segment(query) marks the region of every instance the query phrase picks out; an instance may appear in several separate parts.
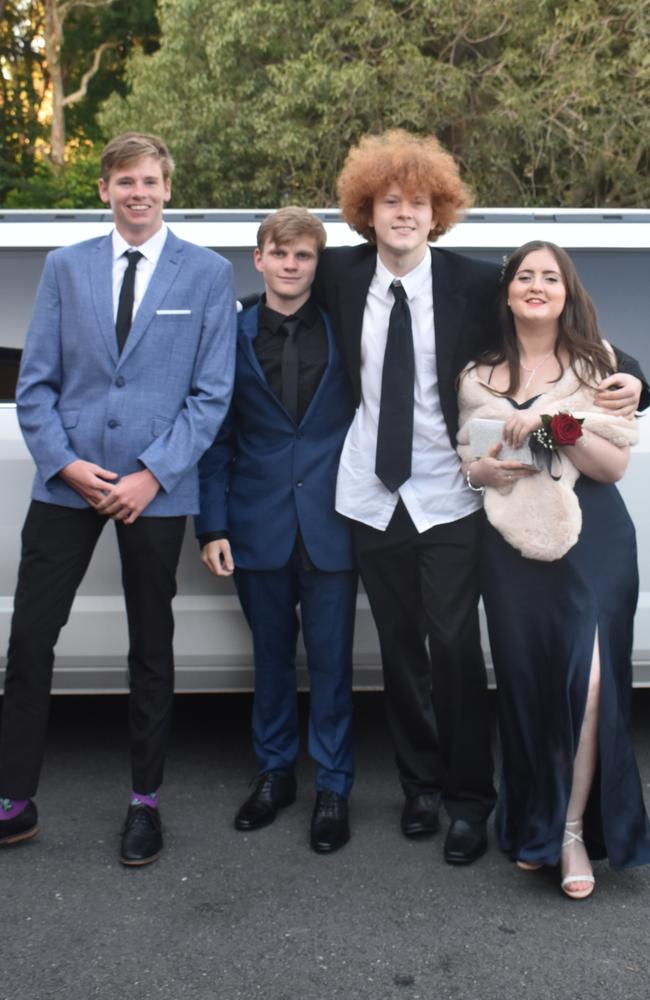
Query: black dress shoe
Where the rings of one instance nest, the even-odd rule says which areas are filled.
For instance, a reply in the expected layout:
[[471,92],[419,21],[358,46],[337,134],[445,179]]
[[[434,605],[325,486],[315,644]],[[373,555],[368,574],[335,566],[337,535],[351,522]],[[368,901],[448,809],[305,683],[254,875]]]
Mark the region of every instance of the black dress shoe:
[[350,832],[348,814],[348,804],[345,798],[330,790],[318,791],[312,817],[310,832],[310,844],[313,850],[319,853],[332,853],[346,844],[350,838]]
[[401,818],[401,830],[406,837],[412,838],[435,834],[439,829],[439,812],[440,798],[438,794],[420,794],[406,798]]
[[263,827],[273,822],[279,808],[292,804],[296,798],[296,779],[292,773],[281,771],[269,771],[260,775],[256,781],[254,790],[238,811],[234,823],[236,829],[240,831],[252,831]]
[[145,865],[154,861],[158,858],[162,850],[163,844],[159,811],[144,804],[131,804],[128,809],[124,827],[122,833],[120,860],[124,865],[133,866]]
[[11,845],[30,839],[38,833],[38,818],[36,804],[30,799],[23,810],[11,819],[0,822],[0,846]]
[[487,849],[487,835],[485,822],[476,822],[460,819],[452,820],[445,842],[444,851],[445,861],[451,864],[469,864],[481,857]]

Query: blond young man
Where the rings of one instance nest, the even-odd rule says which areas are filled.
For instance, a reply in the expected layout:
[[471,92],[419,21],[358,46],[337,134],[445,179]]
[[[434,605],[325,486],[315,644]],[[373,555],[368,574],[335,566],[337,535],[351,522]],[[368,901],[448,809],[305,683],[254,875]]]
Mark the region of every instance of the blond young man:
[[163,223],[163,207],[170,199],[173,162],[162,139],[133,131],[114,138],[103,150],[98,195],[113,211],[115,227],[111,235],[54,251],[47,258],[25,344],[16,396],[19,422],[36,466],[31,504],[22,534],[22,551],[9,646],[0,743],[0,846],[32,838],[38,830],[36,794],[44,751],[55,644],[106,521],[114,520],[120,553],[129,632],[129,716],[133,789],[121,841],[120,860],[127,865],[144,865],[156,859],[163,847],[158,800],[170,730],[173,695],[172,599],[186,516],[198,511],[198,460],[213,439],[229,407],[234,366],[235,307],[231,265],[218,255],[176,238]]

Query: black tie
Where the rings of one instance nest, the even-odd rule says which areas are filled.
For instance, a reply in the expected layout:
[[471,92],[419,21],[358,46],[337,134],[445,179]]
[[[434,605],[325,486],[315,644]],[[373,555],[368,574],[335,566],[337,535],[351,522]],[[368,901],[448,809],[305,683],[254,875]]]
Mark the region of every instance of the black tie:
[[391,492],[396,492],[403,483],[410,478],[412,454],[415,365],[410,309],[403,286],[397,280],[390,286],[395,299],[390,315],[382,373],[381,397],[378,427],[375,473]]
[[127,259],[128,263],[120,291],[116,322],[116,328],[118,352],[121,353],[131,328],[134,299],[134,289],[137,264],[144,255],[139,251],[126,251],[124,255]]
[[298,423],[298,398],[299,364],[297,337],[297,332],[301,322],[297,317],[291,316],[284,320],[279,329],[286,337],[282,352],[281,365],[281,396],[283,405],[294,421]]

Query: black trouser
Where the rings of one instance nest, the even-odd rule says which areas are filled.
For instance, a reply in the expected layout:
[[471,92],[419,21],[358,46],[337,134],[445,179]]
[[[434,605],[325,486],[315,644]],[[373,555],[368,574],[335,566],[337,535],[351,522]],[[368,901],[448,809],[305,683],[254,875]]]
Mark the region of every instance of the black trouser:
[[[23,529],[21,556],[8,653],[0,739],[0,795],[18,799],[30,798],[36,793],[45,747],[55,646],[107,518],[88,508],[78,509],[32,501]],[[140,517],[132,526],[116,522],[128,622],[130,695],[129,712],[133,788],[144,793],[156,790],[162,782],[164,760],[169,740],[173,700],[173,620],[171,604],[176,591],[176,571],[184,533],[185,517]]]
[[385,533],[354,522],[354,536],[360,572],[379,634],[381,648],[388,721],[404,794],[441,793],[451,819],[485,820],[495,801],[486,675],[481,649],[477,607],[479,594],[478,577],[479,542],[483,516],[480,512],[450,523],[438,525],[419,535],[401,501]]

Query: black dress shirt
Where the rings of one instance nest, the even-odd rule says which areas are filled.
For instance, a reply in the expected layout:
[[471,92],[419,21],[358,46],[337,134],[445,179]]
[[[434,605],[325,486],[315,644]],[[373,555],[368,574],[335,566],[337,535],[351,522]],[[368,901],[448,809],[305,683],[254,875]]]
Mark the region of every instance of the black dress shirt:
[[[328,346],[326,333],[321,315],[311,297],[293,315],[301,321],[297,334],[299,363],[298,402],[298,423],[302,420],[317,389],[328,362]],[[270,388],[278,398],[282,399],[282,373],[281,366],[285,335],[279,328],[288,317],[268,307],[263,295],[259,307],[258,334],[253,342],[254,349]]]
[[[302,321],[297,333],[299,362],[298,405],[298,423],[302,419],[309,406],[327,366],[329,355],[326,330],[320,313],[311,296],[294,315]],[[270,388],[278,398],[282,399],[282,354],[286,335],[280,331],[281,325],[288,317],[266,306],[266,296],[262,295],[259,304],[258,333],[253,342],[256,355]],[[222,538],[229,539],[229,533],[226,529],[213,531],[197,536],[200,548],[212,541]],[[304,568],[312,568],[299,531],[297,541],[298,553]]]

